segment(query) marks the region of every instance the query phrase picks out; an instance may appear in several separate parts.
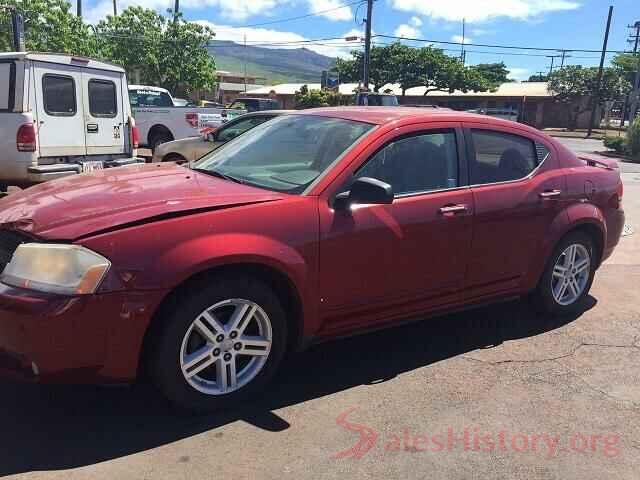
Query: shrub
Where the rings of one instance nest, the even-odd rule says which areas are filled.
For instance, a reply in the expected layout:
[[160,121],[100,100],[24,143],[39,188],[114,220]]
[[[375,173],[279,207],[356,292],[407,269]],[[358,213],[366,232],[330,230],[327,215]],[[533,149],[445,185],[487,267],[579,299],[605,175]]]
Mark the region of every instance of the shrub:
[[627,131],[627,137],[626,141],[628,149],[631,155],[636,161],[640,161],[640,116],[637,116],[628,128]]
[[617,153],[624,153],[626,145],[626,141],[624,137],[605,137],[603,141],[605,147],[609,149],[613,150]]

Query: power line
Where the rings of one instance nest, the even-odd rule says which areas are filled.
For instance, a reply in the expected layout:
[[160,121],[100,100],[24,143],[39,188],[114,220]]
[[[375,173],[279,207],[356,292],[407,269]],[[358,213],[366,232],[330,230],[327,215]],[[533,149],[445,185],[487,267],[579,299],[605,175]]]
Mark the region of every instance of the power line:
[[330,9],[323,10],[308,14],[265,22],[240,26],[235,26],[230,28],[250,28],[281,23],[298,20],[320,15],[334,11],[352,6],[356,4],[360,4],[367,3],[362,0],[357,0],[351,2],[334,7]]
[[[581,49],[566,49],[537,47],[528,47],[509,45],[482,44],[474,43],[466,43],[464,44],[460,42],[426,39],[403,37],[381,34],[376,34],[375,37],[387,38],[391,39],[412,41],[442,44],[462,46],[472,46],[490,48],[515,49],[518,50],[545,51],[554,52],[563,51],[570,52],[593,53],[601,53],[601,50]],[[611,53],[616,54],[625,53],[624,51],[614,50],[607,50],[606,53]]]

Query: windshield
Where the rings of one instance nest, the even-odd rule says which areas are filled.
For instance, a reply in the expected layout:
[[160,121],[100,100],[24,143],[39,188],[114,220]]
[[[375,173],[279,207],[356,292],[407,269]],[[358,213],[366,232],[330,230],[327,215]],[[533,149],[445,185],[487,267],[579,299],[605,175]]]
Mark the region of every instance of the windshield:
[[308,115],[285,115],[253,128],[251,132],[236,138],[221,148],[204,157],[192,166],[198,170],[219,173],[243,183],[281,192],[300,193],[335,162],[344,152],[366,133],[374,127],[370,124],[334,118]]

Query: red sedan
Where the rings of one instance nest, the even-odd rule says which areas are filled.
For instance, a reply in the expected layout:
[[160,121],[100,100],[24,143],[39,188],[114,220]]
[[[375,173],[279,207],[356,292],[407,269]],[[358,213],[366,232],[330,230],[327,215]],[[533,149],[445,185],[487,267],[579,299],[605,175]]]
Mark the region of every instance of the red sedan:
[[612,252],[623,229],[622,186],[617,164],[580,158],[541,132],[517,123],[442,109],[388,108],[369,107],[310,110],[276,118],[229,142],[189,168],[170,164],[131,166],[72,177],[37,186],[0,200],[0,364],[3,374],[43,382],[124,382],[134,380],[144,366],[156,386],[172,401],[191,410],[206,411],[249,397],[268,382],[288,352],[324,340],[459,308],[530,294],[539,310],[560,315],[578,310],[592,283],[596,269]]

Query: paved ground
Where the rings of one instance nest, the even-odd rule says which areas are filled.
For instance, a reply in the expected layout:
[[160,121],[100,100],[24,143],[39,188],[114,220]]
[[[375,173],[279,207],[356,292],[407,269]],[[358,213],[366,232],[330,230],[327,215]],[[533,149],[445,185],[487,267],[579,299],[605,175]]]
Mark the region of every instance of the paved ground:
[[[623,238],[616,254],[598,272],[587,311],[575,318],[556,320],[537,317],[521,302],[487,308],[321,346],[294,358],[267,394],[239,411],[202,418],[184,418],[174,415],[146,386],[124,389],[74,388],[45,388],[4,384],[0,405],[0,475],[15,474],[23,478],[66,479],[321,478],[573,479],[638,479],[640,455],[640,233]],[[625,205],[630,223],[640,228],[640,167],[625,165]],[[588,151],[592,146],[571,140],[571,145]]]

